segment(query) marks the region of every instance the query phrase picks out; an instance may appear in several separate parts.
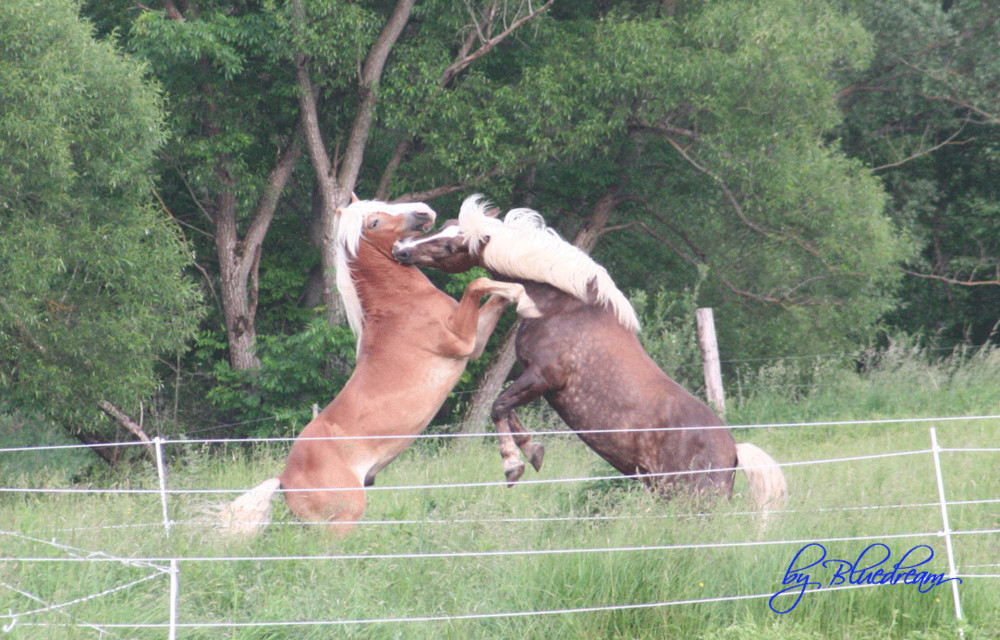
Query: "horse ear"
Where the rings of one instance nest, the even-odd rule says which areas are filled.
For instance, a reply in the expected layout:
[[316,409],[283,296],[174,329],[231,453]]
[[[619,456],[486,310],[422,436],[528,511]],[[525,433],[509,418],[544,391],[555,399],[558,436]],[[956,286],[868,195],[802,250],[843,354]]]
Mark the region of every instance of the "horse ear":
[[495,207],[485,211],[484,215],[491,218],[497,218],[500,213],[500,208]]
[[352,204],[356,203],[360,201],[355,192],[351,191],[351,202]]

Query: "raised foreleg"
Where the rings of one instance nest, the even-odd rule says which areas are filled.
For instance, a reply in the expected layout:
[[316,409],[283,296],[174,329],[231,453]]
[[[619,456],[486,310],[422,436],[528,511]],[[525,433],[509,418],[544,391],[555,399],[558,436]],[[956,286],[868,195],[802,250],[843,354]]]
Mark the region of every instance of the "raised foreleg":
[[[530,441],[530,437],[514,413],[514,409],[529,403],[542,396],[545,392],[555,388],[545,377],[538,367],[529,366],[524,373],[503,391],[494,402],[491,412],[491,416],[498,434],[500,452],[503,460],[503,469],[510,487],[523,475],[524,467],[516,448],[519,439],[526,447]],[[524,450],[536,468],[540,467],[543,452],[529,453],[529,448]],[[516,436],[512,436],[512,428],[520,433]],[[537,458],[537,466],[532,458]]]
[[[517,304],[517,313],[523,317],[538,317],[540,312],[520,284],[495,281],[488,278],[477,278],[468,284],[458,305],[444,320],[444,333],[438,352],[451,357],[465,358],[480,354],[489,334],[495,326],[502,308],[497,309],[491,299],[484,305],[488,317],[481,323],[479,302],[486,294],[493,294]],[[495,312],[497,318],[491,318]]]
[[482,355],[487,343],[495,328],[503,312],[510,303],[510,301],[498,295],[492,295],[479,309],[479,316],[477,325],[475,346],[469,359],[477,359]]

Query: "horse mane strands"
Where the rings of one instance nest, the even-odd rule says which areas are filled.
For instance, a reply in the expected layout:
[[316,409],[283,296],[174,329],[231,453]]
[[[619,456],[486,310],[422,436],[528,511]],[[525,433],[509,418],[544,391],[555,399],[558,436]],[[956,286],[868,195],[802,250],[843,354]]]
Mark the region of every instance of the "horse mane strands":
[[491,206],[483,194],[475,194],[466,198],[461,206],[458,218],[462,234],[468,239],[470,252],[478,255],[482,245],[493,232],[503,227],[503,223],[495,218],[485,215]]
[[424,210],[433,214],[433,210],[424,203],[404,203],[388,204],[383,202],[370,200],[361,200],[341,209],[340,215],[336,216],[335,243],[335,262],[337,287],[342,299],[348,323],[360,346],[363,329],[363,308],[351,275],[351,262],[356,256],[364,230],[365,219],[368,214],[382,212],[392,215],[400,215],[416,210]]
[[[585,302],[593,302],[610,308],[621,325],[637,333],[640,327],[637,315],[626,297],[617,287],[606,270],[580,249],[562,239],[556,231],[546,226],[543,217],[534,210],[522,208],[511,210],[502,223],[485,215],[487,205],[483,196],[477,195],[466,199],[462,206],[459,218],[462,231],[470,240],[470,249],[475,253],[481,250],[484,264],[490,270],[511,277],[547,283]],[[479,248],[488,235],[489,241],[484,247]],[[596,301],[590,297],[596,291]]]
[[336,217],[335,242],[335,262],[337,287],[344,305],[344,310],[350,327],[360,346],[363,327],[363,312],[359,296],[351,275],[350,260],[356,257],[363,230],[365,213],[360,206],[364,201],[342,208]]

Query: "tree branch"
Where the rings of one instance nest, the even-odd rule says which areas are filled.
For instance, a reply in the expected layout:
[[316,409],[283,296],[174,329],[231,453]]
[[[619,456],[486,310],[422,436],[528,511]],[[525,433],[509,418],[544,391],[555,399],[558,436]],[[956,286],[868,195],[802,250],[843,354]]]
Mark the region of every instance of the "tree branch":
[[992,280],[971,280],[973,279],[961,280],[955,278],[933,274],[929,274],[917,272],[903,268],[900,270],[905,274],[916,277],[941,281],[950,284],[970,287],[981,286],[1000,285],[1000,277]]
[[348,140],[338,181],[342,189],[346,192],[352,191],[357,181],[373,119],[373,114],[377,96],[376,88],[381,78],[386,61],[395,43],[409,20],[415,0],[399,0],[391,15],[372,47],[362,69],[360,80],[361,99]]
[[145,444],[145,448],[150,457],[155,461],[156,457],[153,444],[140,425],[125,413],[109,402],[105,400],[100,400],[98,404],[102,411],[117,422],[123,427],[132,433],[141,441]]
[[936,150],[952,144],[964,144],[968,141],[955,142],[951,142],[960,134],[964,131],[965,123],[963,123],[954,133],[945,140],[929,148],[922,149],[900,160],[875,167],[870,170],[873,173],[887,169],[897,167],[916,159],[930,154]]
[[[496,9],[499,0],[495,0],[486,11],[486,33],[470,7],[472,26],[462,43],[454,61],[442,72],[437,84],[443,89],[448,87],[460,72],[508,38],[515,30],[546,10],[555,0],[549,0],[543,5],[511,23],[503,32],[491,38],[486,35],[492,32],[493,23],[497,18],[498,13]],[[396,146],[388,164],[380,177],[375,197],[381,199],[386,199],[391,182],[403,159],[412,145],[414,138],[413,134],[407,134]],[[477,36],[484,44],[474,52],[470,53]],[[396,200],[402,200],[402,196]]]
[[[464,69],[470,65],[476,60],[487,53],[502,42],[521,26],[546,10],[553,4],[554,0],[549,0],[542,5],[523,16],[514,20],[509,26],[500,33],[492,37],[488,37],[489,30],[486,35],[481,31],[480,26],[473,15],[474,23],[480,35],[482,45],[474,51],[456,60],[445,70],[440,81],[441,86],[445,86]],[[486,24],[491,28],[496,18],[495,3]]]
[[431,188],[423,191],[404,193],[393,199],[393,202],[425,202],[466,189],[471,184],[494,177],[503,173],[503,169],[499,168],[495,168],[474,177],[470,180]]

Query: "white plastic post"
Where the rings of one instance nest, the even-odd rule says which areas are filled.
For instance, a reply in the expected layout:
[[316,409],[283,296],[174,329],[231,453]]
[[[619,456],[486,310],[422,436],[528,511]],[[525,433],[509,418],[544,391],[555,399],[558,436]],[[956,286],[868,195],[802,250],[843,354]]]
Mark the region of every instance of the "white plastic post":
[[[945,538],[946,550],[950,578],[956,578],[957,574],[952,543],[951,532],[947,510],[947,505],[944,488],[939,454],[940,450],[936,435],[936,428],[930,427],[930,433],[937,485],[942,517],[943,529],[940,535]],[[959,580],[950,580],[956,617],[960,624],[963,617],[958,588]],[[964,639],[964,629],[959,625],[959,637]]]
[[169,621],[168,640],[176,640],[177,634],[178,606],[179,588],[179,582],[178,573],[179,575],[178,563],[176,559],[170,560],[170,592],[169,615]]
[[153,440],[156,456],[156,462],[162,508],[163,520],[167,535],[169,536],[172,522],[170,521],[168,511],[166,486],[165,469],[162,446],[163,439],[157,435]]

